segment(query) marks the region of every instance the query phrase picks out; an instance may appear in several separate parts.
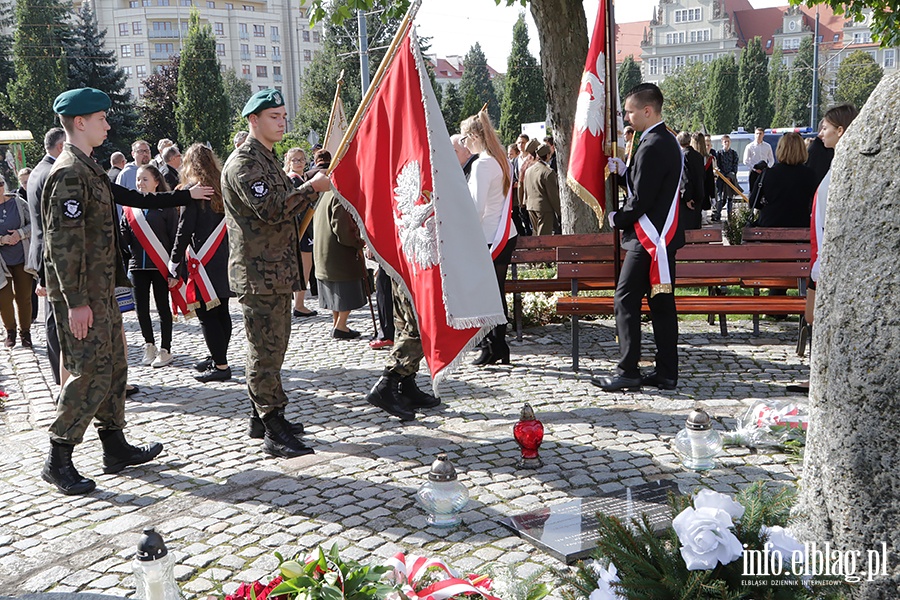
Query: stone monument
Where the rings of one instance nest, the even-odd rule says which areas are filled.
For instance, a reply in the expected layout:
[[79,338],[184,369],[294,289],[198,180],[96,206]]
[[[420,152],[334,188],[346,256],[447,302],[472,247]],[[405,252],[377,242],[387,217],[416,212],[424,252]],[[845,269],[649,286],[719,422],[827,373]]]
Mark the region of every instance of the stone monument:
[[799,539],[809,542],[830,543],[833,549],[862,552],[858,569],[866,569],[867,553],[887,547],[888,560],[870,582],[865,575],[854,591],[853,598],[896,600],[900,583],[900,373],[900,274],[897,264],[900,247],[900,73],[886,74],[836,147],[828,199],[821,273],[817,290],[811,360],[810,421],[798,512],[803,519]]

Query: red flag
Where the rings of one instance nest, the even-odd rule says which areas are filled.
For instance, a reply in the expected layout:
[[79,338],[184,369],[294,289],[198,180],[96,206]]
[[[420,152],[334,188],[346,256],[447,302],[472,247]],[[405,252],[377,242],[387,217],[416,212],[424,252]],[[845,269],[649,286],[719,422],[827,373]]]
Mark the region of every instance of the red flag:
[[[605,149],[608,123],[607,88],[608,79],[606,57],[609,25],[608,4],[606,0],[601,0],[581,82],[576,108],[574,128],[568,168],[567,182],[576,194],[592,208],[602,222],[606,202],[605,183],[607,156]],[[611,74],[610,83],[615,82],[615,75]],[[610,132],[614,137],[617,132]]]
[[402,29],[396,52],[383,71],[369,102],[360,108],[344,154],[336,156],[331,178],[335,192],[354,217],[379,262],[409,293],[417,315],[422,345],[435,387],[466,349],[476,344],[492,326],[506,322],[489,253],[466,181],[455,155],[420,53],[414,32]]

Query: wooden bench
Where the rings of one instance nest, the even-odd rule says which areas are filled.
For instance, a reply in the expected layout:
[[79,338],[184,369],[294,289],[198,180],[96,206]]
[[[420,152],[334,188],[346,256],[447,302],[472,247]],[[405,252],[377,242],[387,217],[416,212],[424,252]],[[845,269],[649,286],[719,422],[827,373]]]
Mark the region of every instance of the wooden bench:
[[[522,340],[523,317],[522,294],[526,292],[563,292],[572,290],[571,277],[560,276],[558,268],[561,262],[581,262],[576,250],[583,249],[587,252],[598,252],[608,258],[611,270],[613,256],[613,237],[611,233],[541,236],[517,236],[516,247],[511,259],[510,279],[506,280],[506,293],[513,293],[513,314],[517,340]],[[716,229],[686,231],[686,244],[722,244],[722,232]],[[519,265],[543,265],[557,266],[557,276],[549,278],[519,279]],[[614,271],[610,270],[608,277],[591,280],[584,280],[581,284],[581,289],[615,289]]]
[[[746,282],[757,282],[765,279],[776,280],[781,284],[789,282],[803,293],[803,283],[809,271],[809,243],[750,243],[742,246],[725,246],[710,244],[688,244],[677,252],[676,287],[708,287],[708,294],[704,296],[676,295],[676,309],[681,314],[719,314],[722,334],[727,336],[727,327],[724,314],[803,314],[806,299],[796,296],[726,296],[719,293],[720,286],[742,285]],[[569,315],[572,320],[572,345],[573,369],[579,370],[579,318],[585,315],[614,314],[614,298],[610,296],[578,296],[584,288],[583,282],[610,281],[614,276],[612,257],[601,249],[560,249],[558,278],[571,280],[571,296],[557,300],[557,314]],[[642,309],[645,313],[649,311],[645,298]]]

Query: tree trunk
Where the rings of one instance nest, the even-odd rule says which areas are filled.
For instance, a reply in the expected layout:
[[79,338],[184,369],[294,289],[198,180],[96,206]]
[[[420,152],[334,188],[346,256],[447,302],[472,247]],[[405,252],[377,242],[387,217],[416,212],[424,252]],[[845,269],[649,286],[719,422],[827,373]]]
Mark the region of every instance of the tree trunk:
[[[803,518],[800,539],[822,547],[827,540],[838,550],[859,551],[856,573],[864,576],[853,594],[853,598],[896,600],[900,586],[900,393],[900,269],[895,265],[900,251],[900,178],[900,154],[897,147],[900,107],[900,73],[885,76],[838,145],[833,164],[827,211],[821,273],[817,294],[811,368],[810,421],[798,510]],[[877,573],[873,581],[867,581],[868,551],[882,553],[882,542],[887,546],[886,574]]]
[[[540,55],[553,135],[557,151],[563,233],[587,233],[600,231],[596,215],[565,183],[577,97],[587,51],[587,35],[586,18],[581,0],[531,0],[530,9],[537,27],[540,44]],[[598,165],[599,170],[605,165]]]

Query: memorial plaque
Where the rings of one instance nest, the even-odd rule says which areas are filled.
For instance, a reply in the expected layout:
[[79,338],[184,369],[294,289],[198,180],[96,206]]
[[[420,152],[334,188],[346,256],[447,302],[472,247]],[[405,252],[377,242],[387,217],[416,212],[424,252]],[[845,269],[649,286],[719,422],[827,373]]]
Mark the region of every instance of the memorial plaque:
[[617,518],[627,523],[646,514],[654,531],[661,532],[671,525],[672,511],[668,501],[668,493],[679,494],[677,483],[670,480],[661,480],[637,486],[623,489],[604,495],[575,499],[529,512],[501,519],[500,523],[552,556],[568,564],[589,556],[596,546],[598,535],[596,514],[600,513]]

